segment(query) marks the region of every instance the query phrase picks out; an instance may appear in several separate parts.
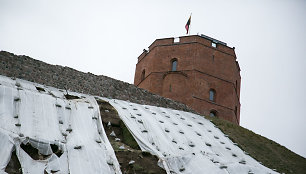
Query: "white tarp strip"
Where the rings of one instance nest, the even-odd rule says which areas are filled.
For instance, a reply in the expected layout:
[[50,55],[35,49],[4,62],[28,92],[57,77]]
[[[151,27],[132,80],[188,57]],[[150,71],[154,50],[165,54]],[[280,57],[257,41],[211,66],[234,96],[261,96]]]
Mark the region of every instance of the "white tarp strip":
[[[48,173],[59,171],[59,173],[81,174],[86,173],[121,173],[118,161],[104,131],[99,111],[99,107],[94,98],[76,93],[71,93],[81,98],[73,100],[67,100],[62,96],[66,93],[51,87],[47,87],[18,79],[14,80],[0,75],[0,173],[4,173],[5,168],[10,159],[11,153],[15,147],[17,156],[21,164],[23,173],[39,174],[44,173],[44,169]],[[38,150],[40,155],[49,155],[46,159],[38,160],[32,159],[30,155],[21,148],[21,144],[26,144],[29,143]],[[55,144],[61,149],[63,154],[59,157],[53,153],[50,144]],[[35,86],[43,87],[45,91],[38,91]]]
[[198,115],[186,112],[163,108],[136,104],[119,100],[108,100],[115,108],[118,112],[120,117],[128,128],[143,151],[148,151],[158,156],[163,161],[168,173],[174,172],[177,173],[203,174],[207,173],[222,174],[256,173],[271,174],[277,173],[261,164],[246,154],[208,120]]
[[11,157],[11,152],[13,149],[13,143],[10,136],[7,135],[4,131],[0,129],[0,161],[0,174],[3,170],[4,173],[5,168],[9,162],[9,161]]

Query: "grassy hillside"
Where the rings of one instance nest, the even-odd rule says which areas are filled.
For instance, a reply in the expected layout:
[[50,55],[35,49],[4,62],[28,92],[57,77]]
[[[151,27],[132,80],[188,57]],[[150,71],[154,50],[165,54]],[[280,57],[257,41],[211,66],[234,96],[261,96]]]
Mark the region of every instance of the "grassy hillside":
[[242,127],[221,119],[215,118],[208,118],[226,134],[230,137],[232,141],[238,143],[239,147],[248,153],[259,162],[262,162],[263,165],[272,169],[276,169],[278,172],[287,174],[291,173],[296,174],[306,174],[306,159],[298,155],[277,143]]

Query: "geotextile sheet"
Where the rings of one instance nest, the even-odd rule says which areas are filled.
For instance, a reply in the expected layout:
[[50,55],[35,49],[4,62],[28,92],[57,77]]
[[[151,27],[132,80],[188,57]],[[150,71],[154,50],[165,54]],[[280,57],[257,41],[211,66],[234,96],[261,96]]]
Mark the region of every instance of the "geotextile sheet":
[[64,95],[67,91],[57,89],[17,79],[0,76],[0,173],[6,173],[5,169],[9,162],[13,153],[16,153],[19,162],[21,166],[22,173],[38,174],[51,173],[69,174],[100,173],[121,173],[119,164],[112,148],[105,134],[101,120],[98,105],[93,97],[71,92],[68,93],[78,98],[69,100]]
[[108,100],[118,112],[120,117],[123,121],[143,151],[147,151],[159,157],[160,159],[159,163],[168,173],[213,174],[243,174],[252,173],[259,174],[278,173],[262,165],[243,151],[224,134],[208,120],[202,116],[187,112],[164,108],[137,104],[119,100]]

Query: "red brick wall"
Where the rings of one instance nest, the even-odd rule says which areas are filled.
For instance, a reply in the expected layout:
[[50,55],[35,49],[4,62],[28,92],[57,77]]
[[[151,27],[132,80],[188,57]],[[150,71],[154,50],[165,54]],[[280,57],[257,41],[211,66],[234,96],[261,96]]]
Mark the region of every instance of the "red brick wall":
[[[221,44],[217,44],[217,49],[211,46],[211,40],[198,36],[185,36],[180,38],[180,42],[173,43],[174,38],[155,40],[150,46],[148,52],[140,55],[136,66],[134,84],[137,86],[148,90],[159,95],[179,101],[186,104],[198,112],[208,116],[211,110],[216,110],[219,117],[233,122],[239,124],[240,116],[240,71],[239,66],[236,60],[234,49]],[[209,90],[213,88],[216,92],[216,100],[213,102],[209,101]],[[178,61],[177,69],[176,73],[171,71],[171,62],[174,58]],[[143,81],[141,78],[142,70],[145,70],[145,77]],[[237,113],[234,112],[237,106]],[[236,80],[238,85],[236,86]]]

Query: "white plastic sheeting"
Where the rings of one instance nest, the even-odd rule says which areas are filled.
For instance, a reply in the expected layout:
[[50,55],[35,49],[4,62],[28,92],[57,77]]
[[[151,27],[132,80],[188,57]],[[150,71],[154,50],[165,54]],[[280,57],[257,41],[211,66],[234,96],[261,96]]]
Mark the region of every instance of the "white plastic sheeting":
[[[106,173],[121,173],[118,161],[104,131],[99,112],[99,107],[93,97],[85,96],[75,93],[72,94],[80,97],[80,99],[68,100],[64,98],[65,92],[54,88],[47,87],[18,79],[14,80],[0,75],[0,173],[7,173],[4,171],[10,159],[13,150],[16,150],[16,154],[21,165],[22,172],[34,174],[53,173],[55,172],[63,174]],[[38,150],[39,155],[46,155],[45,159],[33,159],[20,145],[32,144],[30,145]],[[56,146],[62,151],[62,155],[57,156],[51,147],[52,144]]]
[[225,135],[208,120],[198,115],[186,112],[169,109],[143,105],[117,100],[108,100],[118,112],[120,117],[128,128],[143,151],[147,151],[158,156],[161,160],[160,163],[166,170],[168,174],[172,173],[213,174],[240,174],[253,173],[258,174],[277,173],[264,166],[246,154],[239,148]]

